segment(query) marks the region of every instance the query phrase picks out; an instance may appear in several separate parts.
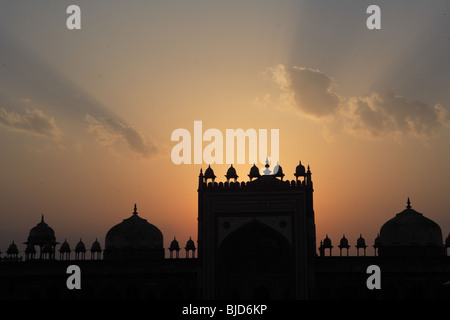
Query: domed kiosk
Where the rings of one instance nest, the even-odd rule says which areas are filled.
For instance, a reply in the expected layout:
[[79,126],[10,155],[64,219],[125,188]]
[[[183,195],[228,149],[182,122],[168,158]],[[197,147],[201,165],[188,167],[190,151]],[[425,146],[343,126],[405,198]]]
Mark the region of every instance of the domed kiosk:
[[[30,247],[37,246],[40,248],[40,254],[39,258],[41,259],[45,258],[54,259],[55,245],[59,244],[56,240],[54,231],[48,224],[44,222],[44,217],[42,214],[41,218],[41,222],[39,223],[29,231],[29,235],[25,244]],[[44,255],[44,247],[46,247],[48,255]]]
[[149,260],[162,259],[164,258],[163,235],[159,229],[139,216],[135,205],[133,215],[110,229],[106,234],[105,241],[104,260]]
[[408,197],[406,209],[399,213],[393,218],[388,221],[381,227],[379,236],[377,239],[377,245],[380,256],[441,256],[445,255],[443,243],[442,231],[438,224],[413,209]]

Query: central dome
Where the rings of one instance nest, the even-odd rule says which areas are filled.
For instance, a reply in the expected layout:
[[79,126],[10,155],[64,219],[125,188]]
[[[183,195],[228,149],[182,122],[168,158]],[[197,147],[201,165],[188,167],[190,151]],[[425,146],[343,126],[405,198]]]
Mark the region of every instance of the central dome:
[[381,227],[379,236],[380,250],[380,255],[429,255],[440,255],[444,254],[443,248],[442,231],[438,224],[431,220],[425,217],[420,213],[412,209],[408,198],[406,209],[399,213],[393,218],[388,221]]
[[133,215],[110,229],[106,235],[105,241],[104,260],[145,260],[164,259],[163,236],[159,229],[142,218],[138,216],[137,210],[135,204]]

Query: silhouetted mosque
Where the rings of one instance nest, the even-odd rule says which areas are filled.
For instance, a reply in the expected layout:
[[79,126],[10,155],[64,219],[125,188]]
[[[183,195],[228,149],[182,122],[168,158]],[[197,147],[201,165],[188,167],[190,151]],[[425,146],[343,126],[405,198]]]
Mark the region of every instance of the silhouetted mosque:
[[[450,261],[446,251],[450,245],[450,236],[443,242],[442,231],[437,224],[412,208],[409,197],[405,209],[383,224],[372,244],[374,255],[366,255],[369,247],[362,235],[353,243],[343,235],[338,245],[339,253],[333,252],[332,240],[328,236],[316,243],[315,213],[313,207],[313,186],[311,170],[300,163],[295,170],[293,180],[284,180],[283,168],[277,164],[272,175],[267,163],[262,175],[256,165],[251,166],[248,182],[239,182],[236,169],[231,165],[226,174],[226,182],[216,182],[216,176],[210,166],[198,176],[198,223],[197,246],[191,236],[183,247],[174,236],[168,248],[164,248],[163,235],[159,229],[144,218],[135,205],[131,215],[110,229],[106,235],[103,249],[97,238],[88,250],[81,238],[72,250],[66,239],[61,244],[57,242],[54,230],[43,220],[30,230],[23,252],[13,240],[0,263],[0,297],[4,299],[44,299],[49,298],[72,299],[232,299],[395,299],[419,298],[428,299],[449,299]],[[67,267],[74,264],[82,269],[81,290],[70,290],[66,287]],[[381,270],[381,289],[367,289],[367,267],[377,265]],[[348,253],[352,244],[356,249],[356,256]]]

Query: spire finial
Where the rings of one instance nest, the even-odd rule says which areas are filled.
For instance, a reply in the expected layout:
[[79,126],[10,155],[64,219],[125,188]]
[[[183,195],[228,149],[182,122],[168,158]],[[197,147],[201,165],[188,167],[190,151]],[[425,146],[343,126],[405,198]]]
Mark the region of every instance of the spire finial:
[[44,223],[44,216],[42,213],[41,218],[41,223]]
[[137,214],[137,207],[136,202],[134,206],[134,210],[133,214]]
[[263,172],[264,175],[269,175],[271,174],[271,170],[268,168],[270,167],[268,157],[266,157],[265,168],[266,168]]
[[407,209],[411,209],[410,200],[410,199],[408,196],[407,203],[406,209],[407,207]]

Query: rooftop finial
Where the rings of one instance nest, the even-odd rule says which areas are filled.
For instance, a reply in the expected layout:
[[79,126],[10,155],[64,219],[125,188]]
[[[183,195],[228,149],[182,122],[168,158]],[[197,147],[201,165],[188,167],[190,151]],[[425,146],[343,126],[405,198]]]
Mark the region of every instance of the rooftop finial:
[[408,196],[407,204],[406,208],[409,209],[411,209],[410,200],[410,199]]
[[134,206],[134,210],[133,214],[137,214],[137,207],[136,202]]
[[270,167],[268,157],[266,157],[265,168],[266,168],[263,172],[264,175],[269,175],[271,174],[271,170],[268,168]]

